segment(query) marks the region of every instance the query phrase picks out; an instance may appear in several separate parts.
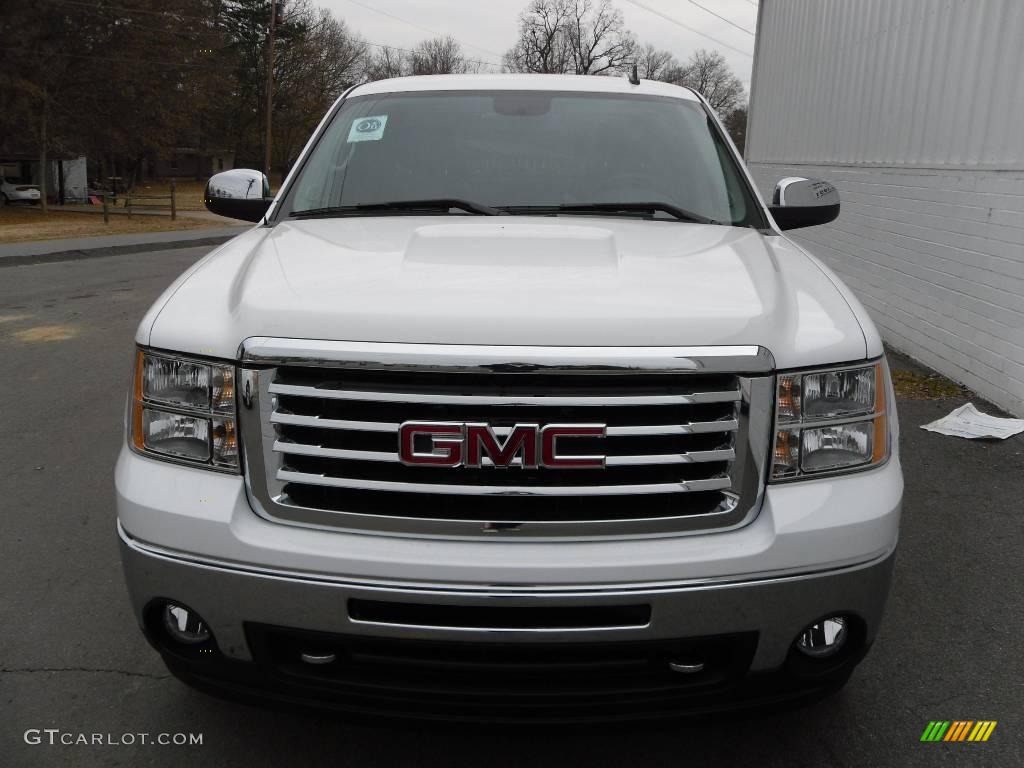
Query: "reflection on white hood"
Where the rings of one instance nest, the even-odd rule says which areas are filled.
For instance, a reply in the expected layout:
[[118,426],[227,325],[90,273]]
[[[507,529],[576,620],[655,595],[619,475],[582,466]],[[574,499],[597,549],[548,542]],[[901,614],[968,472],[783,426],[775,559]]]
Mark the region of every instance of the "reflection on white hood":
[[138,340],[154,347],[233,358],[242,339],[257,336],[387,342],[592,346],[761,345],[772,351],[779,368],[857,360],[867,356],[865,336],[855,313],[864,311],[842,293],[818,264],[781,236],[765,236],[752,229],[603,217],[388,217],[306,219],[248,231],[199,263],[168,290],[140,326]]

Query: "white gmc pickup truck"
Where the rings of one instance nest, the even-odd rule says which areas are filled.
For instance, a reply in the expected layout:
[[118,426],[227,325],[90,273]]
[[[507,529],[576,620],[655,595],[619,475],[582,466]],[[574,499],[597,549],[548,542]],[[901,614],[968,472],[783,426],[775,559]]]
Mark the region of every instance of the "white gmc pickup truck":
[[236,169],[211,178],[206,195],[209,209],[259,224],[201,259],[168,289],[140,323],[124,445],[116,469],[118,526],[129,592],[142,630],[175,675],[193,686],[225,695],[395,716],[480,720],[645,718],[812,699],[842,687],[877,635],[890,583],[903,491],[894,398],[880,337],[861,305],[835,275],[781,232],[838,216],[839,196],[826,182],[787,177],[767,206],[707,102],[686,88],[625,78],[497,75],[407,78],[355,86],[326,115],[275,198],[261,173]]

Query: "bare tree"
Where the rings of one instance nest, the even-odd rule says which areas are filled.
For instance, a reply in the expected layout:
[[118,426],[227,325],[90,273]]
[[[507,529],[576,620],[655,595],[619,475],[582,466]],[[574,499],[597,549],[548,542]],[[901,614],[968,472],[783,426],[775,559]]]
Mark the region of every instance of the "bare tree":
[[466,60],[459,42],[449,35],[426,40],[418,44],[410,55],[411,75],[425,75],[462,73],[466,71]]
[[470,74],[490,73],[496,71],[496,67],[493,65],[481,60],[465,59],[463,67],[463,73]]
[[652,44],[648,43],[638,49],[636,53],[636,60],[639,78],[651,80],[663,80],[679,70],[679,64],[673,55],[668,51],[656,49]]
[[723,122],[726,129],[729,133],[734,143],[741,154],[745,151],[746,130],[748,114],[748,106],[744,104],[735,108],[724,117]]
[[367,81],[373,81],[404,76],[408,73],[409,67],[407,58],[400,49],[381,46],[376,54],[368,57],[364,76]]
[[328,10],[309,6],[302,36],[283,47],[275,58],[275,110],[278,116],[275,122],[274,165],[285,173],[320,118],[340,93],[363,78],[368,51],[366,42],[350,30],[344,21],[333,16]]
[[667,75],[664,79],[677,84],[684,85],[700,92],[719,115],[727,115],[744,100],[745,92],[742,82],[731,69],[721,53],[700,49],[692,54],[688,62],[676,71]]
[[623,16],[620,10],[612,6],[610,0],[575,0],[570,19],[569,34],[570,48],[576,74],[597,74],[620,71],[634,60],[636,46],[635,38],[624,26]]
[[571,74],[599,74],[621,71],[633,61],[636,45],[633,35],[625,28],[621,12],[612,6],[610,0],[533,0],[520,15],[518,41],[504,56],[505,70],[516,72]]
[[571,0],[533,0],[519,16],[519,34],[516,44],[504,55],[504,67],[511,72],[549,73],[562,74],[570,72],[571,60],[566,29],[569,21]]

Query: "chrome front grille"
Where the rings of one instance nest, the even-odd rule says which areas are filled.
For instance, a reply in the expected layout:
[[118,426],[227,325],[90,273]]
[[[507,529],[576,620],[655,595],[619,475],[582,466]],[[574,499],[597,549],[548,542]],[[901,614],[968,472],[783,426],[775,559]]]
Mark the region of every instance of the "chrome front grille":
[[[729,355],[716,348],[703,357],[676,349],[646,348],[640,352],[600,347],[583,356],[580,349],[368,344],[251,339],[243,355],[241,425],[251,494],[258,509],[271,518],[299,524],[425,535],[490,535],[595,536],[670,533],[734,527],[748,520],[759,504],[770,426],[770,358],[755,346],[748,355]],[[605,437],[572,437],[573,453],[607,456],[601,469],[524,468],[520,458],[510,467],[497,468],[486,458],[481,467],[408,466],[399,460],[399,425],[408,421],[487,423],[502,437],[516,424],[606,424]]]

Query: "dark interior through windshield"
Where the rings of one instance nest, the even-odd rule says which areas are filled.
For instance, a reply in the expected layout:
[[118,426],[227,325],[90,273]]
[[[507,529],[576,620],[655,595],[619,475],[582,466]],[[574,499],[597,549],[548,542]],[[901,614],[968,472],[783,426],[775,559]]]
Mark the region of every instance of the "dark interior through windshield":
[[287,212],[394,201],[448,198],[463,199],[494,207],[525,207],[604,203],[663,202],[723,223],[759,225],[755,208],[735,165],[701,105],[695,101],[662,97],[597,93],[445,91],[371,95],[345,100],[311,155],[284,205]]

